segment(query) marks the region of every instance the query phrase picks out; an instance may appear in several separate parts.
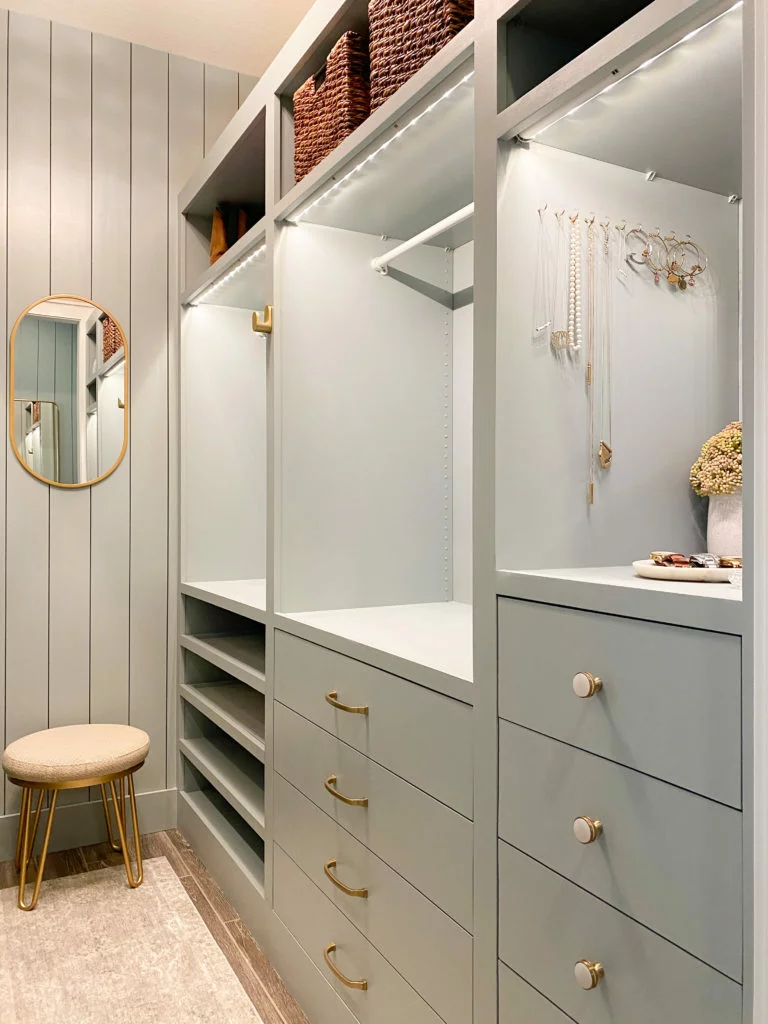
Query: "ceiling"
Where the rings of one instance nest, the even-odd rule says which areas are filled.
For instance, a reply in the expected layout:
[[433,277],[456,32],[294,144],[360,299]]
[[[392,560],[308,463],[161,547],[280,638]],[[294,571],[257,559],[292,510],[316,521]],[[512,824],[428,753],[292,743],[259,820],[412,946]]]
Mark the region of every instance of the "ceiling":
[[49,19],[251,75],[261,76],[312,4],[311,0],[207,0],[107,0],[7,0],[3,5],[12,10]]

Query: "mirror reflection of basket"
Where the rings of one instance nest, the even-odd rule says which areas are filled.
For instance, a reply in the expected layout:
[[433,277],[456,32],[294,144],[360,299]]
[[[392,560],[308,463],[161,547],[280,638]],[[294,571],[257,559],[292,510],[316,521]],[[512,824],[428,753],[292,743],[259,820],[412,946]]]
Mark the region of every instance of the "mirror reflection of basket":
[[105,363],[123,347],[123,338],[119,327],[116,322],[108,316],[104,316],[102,320],[103,340],[103,362]]
[[375,110],[405,83],[474,18],[474,0],[371,0],[368,7],[370,31],[370,65],[371,111]]
[[350,31],[345,33],[332,49],[323,68],[305,82],[294,94],[294,160],[295,180],[299,181],[331,152],[367,118],[370,112],[369,66],[367,42],[357,33]]

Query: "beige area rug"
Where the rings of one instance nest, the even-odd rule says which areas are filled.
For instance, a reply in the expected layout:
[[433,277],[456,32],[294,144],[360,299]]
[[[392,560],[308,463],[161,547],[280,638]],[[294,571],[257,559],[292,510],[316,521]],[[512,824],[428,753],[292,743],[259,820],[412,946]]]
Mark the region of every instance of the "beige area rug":
[[36,911],[26,913],[16,909],[17,889],[0,891],[0,1024],[178,1024],[264,1024],[166,858],[145,861],[145,879],[141,887],[130,891],[121,866],[44,882]]

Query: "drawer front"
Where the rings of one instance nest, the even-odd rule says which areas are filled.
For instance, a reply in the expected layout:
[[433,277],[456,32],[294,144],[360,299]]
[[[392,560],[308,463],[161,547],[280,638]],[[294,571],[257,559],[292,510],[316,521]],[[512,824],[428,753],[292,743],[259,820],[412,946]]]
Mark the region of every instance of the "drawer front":
[[[741,813],[507,722],[500,722],[500,801],[499,836],[735,979],[742,979],[742,872]],[[601,822],[604,832],[591,844],[581,845],[573,835],[573,819],[583,815]]]
[[[499,842],[500,959],[580,1024],[741,1024],[742,987],[509,845]],[[605,976],[595,989],[585,992],[574,980],[574,964],[583,959],[603,964]]]
[[[275,641],[275,698],[395,773],[467,816],[472,818],[473,796],[471,708],[448,697],[278,630]],[[337,691],[339,702],[349,706],[368,707],[368,715],[350,713],[332,707],[324,698],[329,691]]]
[[500,961],[498,965],[499,975],[499,1024],[572,1024],[572,1020],[524,981]]
[[[473,853],[473,823],[393,774],[289,709],[275,701],[274,710],[275,751],[274,756],[275,770],[466,929],[472,931]],[[348,798],[368,798],[368,807],[346,805],[327,791],[323,782],[331,775],[337,776],[337,790]]]
[[[737,808],[741,806],[741,639],[731,636],[527,602],[499,599],[499,708],[502,717]],[[602,689],[591,698],[578,698],[573,691],[573,675],[585,671],[602,680]]]
[[[466,1024],[472,1018],[472,936],[281,777],[277,776],[275,782],[275,839],[292,859],[327,897],[358,927],[378,950],[448,1024]],[[348,887],[367,890],[367,897],[345,894],[328,879],[323,868],[330,859],[336,860],[335,875]]]
[[[316,887],[276,843],[274,847],[274,911],[291,932],[326,979],[362,1024],[390,1024],[394,1021],[406,1021],[410,1024],[440,1024],[440,1018],[350,922]],[[333,963],[348,979],[367,982],[367,990],[350,988],[336,977],[325,961],[324,952],[331,943],[335,943],[336,949],[330,956]]]

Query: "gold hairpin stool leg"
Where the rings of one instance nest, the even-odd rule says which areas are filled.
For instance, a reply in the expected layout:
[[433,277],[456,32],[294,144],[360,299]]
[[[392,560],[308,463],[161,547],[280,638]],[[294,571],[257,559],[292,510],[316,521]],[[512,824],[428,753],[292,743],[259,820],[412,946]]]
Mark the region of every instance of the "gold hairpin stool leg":
[[[133,771],[116,779],[110,779],[108,783],[117,824],[118,840],[114,838],[110,813],[104,783],[101,787],[110,845],[117,852],[122,852],[128,883],[131,888],[137,888],[143,882],[143,867],[138,819],[133,780]],[[132,868],[127,839],[128,828],[127,813],[127,805],[130,800],[131,819],[136,870],[135,875]],[[127,777],[128,794],[124,791]]]
[[[58,793],[57,789],[48,790],[40,788],[34,819],[34,824],[31,829],[32,809],[32,788],[24,787],[19,825],[19,836],[17,840],[17,866],[20,872],[18,903],[19,909],[27,911],[33,910],[37,904],[46,861]],[[29,903],[25,903],[25,893],[27,882],[27,870],[31,860],[42,807],[46,793],[50,793],[49,800],[48,818],[45,830],[42,849],[39,857],[32,898]]]

